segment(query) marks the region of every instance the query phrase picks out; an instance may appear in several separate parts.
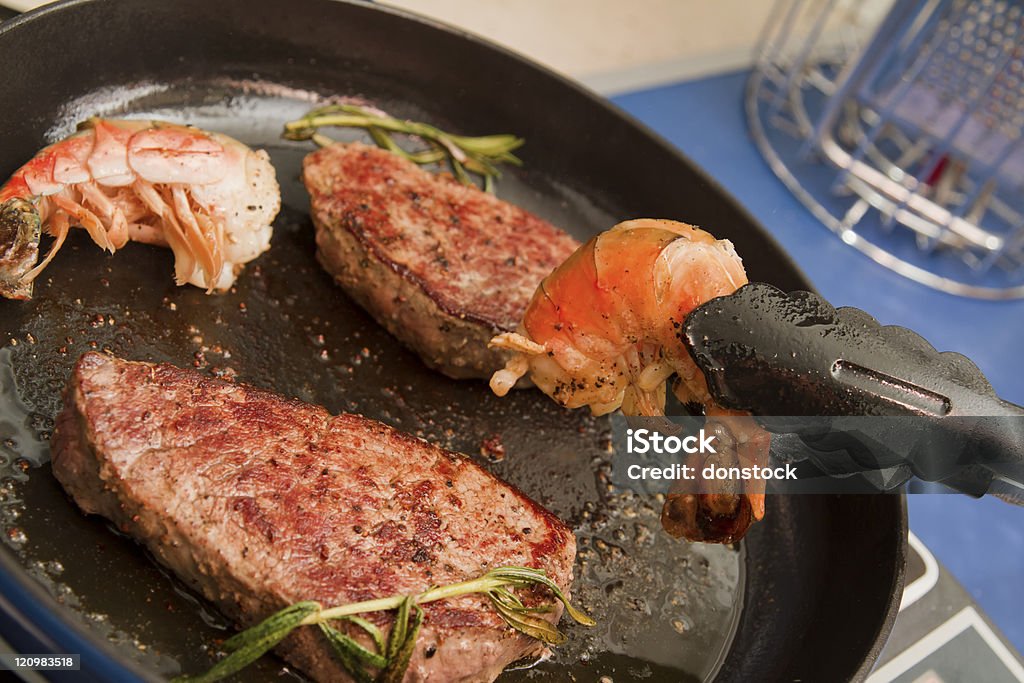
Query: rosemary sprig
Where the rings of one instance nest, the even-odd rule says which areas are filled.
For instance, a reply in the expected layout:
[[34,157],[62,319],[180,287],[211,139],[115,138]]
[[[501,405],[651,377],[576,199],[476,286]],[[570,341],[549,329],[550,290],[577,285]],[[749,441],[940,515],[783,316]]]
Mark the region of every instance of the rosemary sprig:
[[[291,140],[311,140],[320,146],[332,145],[334,140],[319,131],[325,127],[356,127],[365,129],[377,145],[420,165],[447,160],[455,177],[465,184],[473,184],[470,173],[482,177],[485,191],[493,192],[495,180],[501,175],[496,165],[501,163],[522,164],[522,160],[512,153],[524,144],[524,139],[508,134],[503,134],[473,137],[450,134],[428,124],[393,118],[379,111],[353,104],[337,104],[313,109],[303,117],[285,124],[284,137]],[[392,134],[405,134],[419,138],[428,145],[427,149],[415,152],[407,152],[393,139]]]
[[[466,594],[485,594],[497,612],[509,626],[527,635],[552,645],[563,644],[567,638],[552,623],[535,615],[553,610],[552,604],[528,607],[511,589],[541,586],[548,589],[576,622],[588,626],[596,624],[591,618],[573,606],[565,595],[542,569],[510,566],[494,569],[475,579],[427,589],[419,594],[394,596],[327,608],[313,601],[300,602],[285,608],[256,625],[223,642],[222,649],[228,655],[201,676],[182,676],[173,680],[205,683],[219,680],[240,671],[269,651],[296,629],[305,626],[317,626],[329,643],[342,666],[357,683],[396,683],[402,681],[410,662],[424,617],[421,605]],[[397,610],[394,623],[386,642],[377,626],[358,614]],[[330,623],[349,623],[366,632],[373,642],[375,651],[368,648]],[[376,677],[367,669],[377,670]]]
[[201,681],[216,681],[236,673],[257,660],[286,637],[309,616],[320,609],[319,603],[308,601],[297,603],[282,610],[255,626],[234,636],[223,643],[223,650],[231,653],[201,676],[190,680]]

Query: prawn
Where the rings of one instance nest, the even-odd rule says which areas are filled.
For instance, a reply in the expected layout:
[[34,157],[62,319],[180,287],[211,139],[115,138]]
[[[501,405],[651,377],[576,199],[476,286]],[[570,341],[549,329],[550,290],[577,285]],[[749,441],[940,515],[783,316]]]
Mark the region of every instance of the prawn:
[[[173,251],[175,280],[179,284],[191,283],[212,292],[228,290],[244,265],[269,248],[273,220],[280,207],[280,191],[266,151],[255,151],[226,135],[159,121],[91,118],[79,126],[78,132],[41,150],[0,188],[0,296],[15,299],[31,299],[34,281],[60,251],[71,227],[82,227],[97,245],[113,254],[131,240],[167,247]],[[38,263],[40,236],[45,231],[55,238],[48,254]]]
[[[731,244],[693,226],[669,220],[640,219],[623,222],[589,241],[544,279],[533,296],[517,332],[500,334],[491,340],[491,346],[514,352],[504,368],[494,373],[489,386],[502,397],[526,374],[539,389],[567,409],[587,406],[598,416],[620,408],[625,415],[664,416],[667,380],[674,375],[673,393],[683,404],[703,406],[710,431],[718,434],[738,460],[765,466],[771,439],[748,414],[723,408],[715,402],[700,371],[683,342],[682,323],[693,309],[713,298],[730,294],[748,281],[742,263]],[[721,484],[710,493],[669,493],[662,514],[662,525],[676,537],[725,543],[740,539],[751,523],[764,515],[764,482],[749,482],[742,492],[722,490]]]

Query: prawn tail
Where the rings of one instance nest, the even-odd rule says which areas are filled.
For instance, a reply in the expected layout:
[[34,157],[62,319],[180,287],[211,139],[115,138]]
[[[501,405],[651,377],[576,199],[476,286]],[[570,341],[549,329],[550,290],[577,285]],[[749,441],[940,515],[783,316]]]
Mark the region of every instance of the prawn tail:
[[675,538],[684,538],[691,542],[732,543],[742,538],[752,523],[757,520],[755,509],[758,503],[747,496],[732,494],[696,494],[690,493],[670,494],[666,497],[662,512],[662,527]]
[[31,201],[18,197],[14,197],[0,204],[0,295],[6,298],[26,300],[31,298],[33,289],[32,283],[35,265],[38,258],[41,232],[41,219],[38,209]]
[[662,526],[672,536],[698,542],[732,543],[741,539],[751,525],[765,516],[765,481],[761,479],[731,483],[703,481],[704,465],[749,467],[755,465],[764,468],[768,463],[770,448],[770,435],[756,424],[752,417],[734,413],[714,407],[705,428],[716,436],[721,447],[718,455],[701,460],[699,454],[694,454],[692,462],[703,486],[700,493],[691,490],[671,491],[666,497],[662,512]]

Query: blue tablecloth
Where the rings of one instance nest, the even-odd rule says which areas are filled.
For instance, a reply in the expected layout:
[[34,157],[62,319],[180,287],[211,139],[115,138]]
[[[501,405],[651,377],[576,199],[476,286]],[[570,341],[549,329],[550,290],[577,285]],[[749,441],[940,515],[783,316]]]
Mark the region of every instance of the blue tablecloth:
[[[1024,337],[1024,301],[996,302],[971,300],[937,292],[896,275],[841,242],[805,209],[771,172],[753,144],[743,112],[743,91],[747,73],[737,73],[617,96],[613,101],[672,142],[730,192],[779,240],[826,298],[836,305],[851,305],[868,311],[884,324],[900,324],[923,334],[937,349],[957,351],[972,357],[1003,398],[1024,405],[1024,356],[1020,351]],[[1024,510],[992,499],[974,500],[963,496],[918,494],[909,496],[910,527],[963,584],[1020,651],[1024,649]]]

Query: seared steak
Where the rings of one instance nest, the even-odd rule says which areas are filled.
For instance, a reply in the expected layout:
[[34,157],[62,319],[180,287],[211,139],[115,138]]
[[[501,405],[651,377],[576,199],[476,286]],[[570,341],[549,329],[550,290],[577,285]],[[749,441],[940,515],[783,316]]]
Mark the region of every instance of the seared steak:
[[536,216],[476,188],[463,185],[449,175],[431,173],[390,152],[360,143],[339,143],[307,155],[302,178],[310,194],[320,262],[353,299],[429,365],[454,378],[487,377],[504,365],[506,351],[487,349],[487,342],[497,333],[515,330],[539,282],[580,246],[573,238]]
[[[157,558],[244,627],[297,600],[315,600],[326,606],[421,591],[431,586],[473,578],[501,565],[543,567],[558,585],[569,588],[575,552],[574,536],[558,519],[518,491],[464,458],[357,415],[331,415],[321,408],[171,366],[124,361],[89,352],[77,362],[53,439],[53,471],[84,512],[101,514],[147,546]],[[483,596],[472,595],[424,605],[425,621],[405,681],[491,681],[512,661],[540,652],[539,643],[506,626]],[[282,643],[281,653],[317,681],[348,680],[317,628],[301,628]],[[392,615],[379,612],[372,616],[386,631]],[[561,608],[547,618],[558,620]]]

